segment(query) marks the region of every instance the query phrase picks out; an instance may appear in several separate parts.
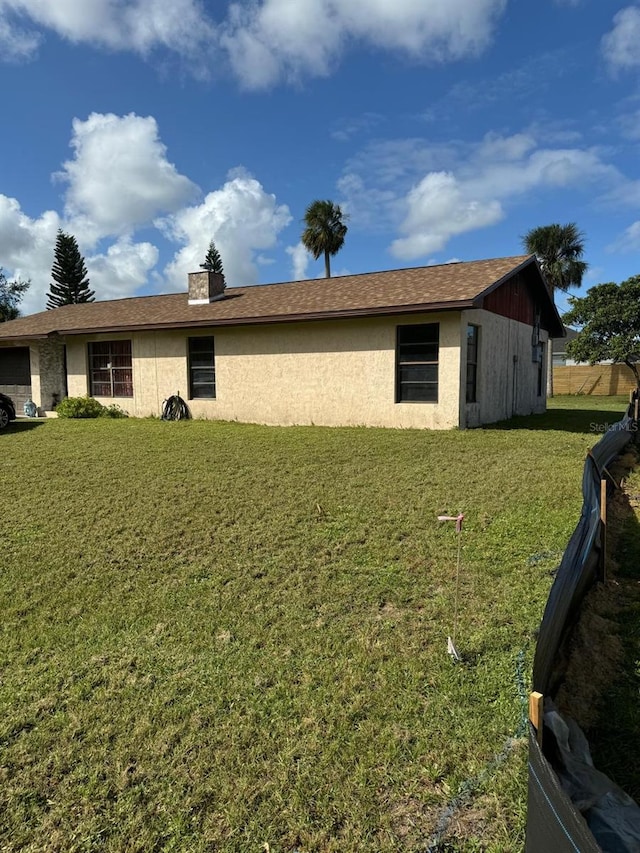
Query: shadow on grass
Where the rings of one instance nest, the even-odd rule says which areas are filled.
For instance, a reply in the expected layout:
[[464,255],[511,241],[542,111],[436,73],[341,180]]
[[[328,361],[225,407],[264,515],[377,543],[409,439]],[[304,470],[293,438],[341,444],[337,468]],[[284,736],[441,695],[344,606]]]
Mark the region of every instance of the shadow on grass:
[[25,432],[43,425],[47,421],[44,419],[38,420],[20,419],[11,422],[0,434],[1,435],[6,434]]
[[623,417],[625,413],[625,405],[621,404],[619,410],[604,409],[595,402],[591,408],[587,403],[581,409],[567,408],[553,408],[542,414],[514,417],[508,420],[485,426],[485,429],[512,430],[535,430],[566,431],[574,433],[590,433],[597,437],[603,434]]

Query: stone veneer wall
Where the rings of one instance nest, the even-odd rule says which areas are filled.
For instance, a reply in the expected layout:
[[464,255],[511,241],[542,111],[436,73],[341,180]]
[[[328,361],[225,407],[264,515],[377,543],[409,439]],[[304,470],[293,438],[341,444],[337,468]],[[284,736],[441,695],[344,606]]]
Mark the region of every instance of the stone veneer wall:
[[64,363],[64,346],[61,342],[53,340],[46,340],[33,343],[30,347],[31,373],[32,379],[32,399],[37,406],[40,414],[53,409],[55,403],[62,400],[66,392],[66,379]]

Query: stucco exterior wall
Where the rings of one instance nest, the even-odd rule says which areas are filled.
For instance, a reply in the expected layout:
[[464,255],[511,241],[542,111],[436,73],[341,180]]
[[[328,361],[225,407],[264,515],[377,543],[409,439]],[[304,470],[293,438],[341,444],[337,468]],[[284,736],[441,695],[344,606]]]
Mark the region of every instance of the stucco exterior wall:
[[[462,332],[459,312],[413,316],[313,322],[277,325],[94,336],[67,338],[68,394],[74,396],[88,394],[87,341],[93,340],[131,339],[134,398],[97,398],[105,404],[116,403],[134,416],[160,415],[163,400],[178,392],[187,400],[193,416],[279,425],[306,424],[329,425],[357,425],[443,429],[459,426],[460,405],[460,346]],[[396,357],[396,325],[440,322],[439,379],[439,403],[395,403]],[[199,334],[215,336],[216,400],[188,400],[187,338]]]
[[467,323],[480,327],[479,339],[477,403],[466,404],[466,342],[462,350],[461,371],[460,426],[472,427],[509,418],[515,415],[525,415],[544,412],[546,408],[546,348],[548,344],[548,333],[540,329],[540,340],[546,345],[543,360],[542,394],[538,396],[538,364],[532,361],[532,329],[530,325],[483,310],[470,310],[462,312],[461,330],[465,341]]

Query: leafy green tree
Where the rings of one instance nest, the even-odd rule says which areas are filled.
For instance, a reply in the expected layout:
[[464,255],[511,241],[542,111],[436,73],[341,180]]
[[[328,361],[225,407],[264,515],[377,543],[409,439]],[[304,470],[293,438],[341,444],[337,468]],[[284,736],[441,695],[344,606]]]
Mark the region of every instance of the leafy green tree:
[[323,254],[325,261],[325,274],[327,278],[331,276],[330,267],[330,256],[335,255],[343,246],[346,234],[348,229],[345,223],[347,216],[343,214],[340,207],[329,200],[315,200],[308,207],[305,214],[304,221],[306,226],[301,238],[303,244],[316,260]]
[[211,240],[207,252],[204,263],[200,264],[201,269],[217,273],[222,275],[224,281],[224,273],[222,261],[219,251],[217,249],[213,240]]
[[577,361],[593,363],[605,360],[626,364],[632,371],[640,391],[640,376],[637,363],[640,358],[640,275],[629,278],[618,285],[612,282],[600,284],[590,288],[585,297],[569,297],[570,310],[562,317],[567,325],[578,326],[580,329],[576,338],[567,343],[567,352]]
[[[580,287],[588,265],[582,258],[584,251],[584,236],[575,223],[563,225],[555,223],[531,229],[522,239],[523,245],[528,253],[535,254],[541,267],[550,290],[552,300],[556,290],[566,291],[571,287]],[[547,396],[553,397],[553,363],[552,342],[549,338],[547,356]]]
[[94,302],[95,292],[89,288],[89,281],[83,256],[80,253],[76,239],[73,235],[65,233],[60,229],[57,235],[54,257],[54,262],[51,273],[53,280],[51,284],[46,309],[52,309],[65,305],[90,302]]
[[9,282],[0,266],[0,322],[16,319],[20,314],[18,306],[24,295],[31,283],[29,280],[25,281],[17,280]]

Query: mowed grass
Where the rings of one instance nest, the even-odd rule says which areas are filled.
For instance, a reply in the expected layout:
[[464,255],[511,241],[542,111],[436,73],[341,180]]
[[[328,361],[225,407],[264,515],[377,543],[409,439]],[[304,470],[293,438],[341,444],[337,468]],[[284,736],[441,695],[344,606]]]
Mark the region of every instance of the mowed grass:
[[[0,850],[7,851],[199,851],[294,853],[425,851],[444,809],[461,788],[472,793],[444,833],[442,850],[516,851],[523,847],[526,806],[525,744],[520,729],[535,637],[556,565],[579,516],[584,452],[599,438],[592,425],[620,418],[623,399],[555,398],[551,412],[482,430],[438,432],[369,429],[277,428],[223,423],[141,420],[51,421],[35,426],[18,424],[0,436]],[[452,664],[445,647],[453,626],[457,541],[453,525],[437,523],[437,514],[465,512],[457,639],[464,663]]]

